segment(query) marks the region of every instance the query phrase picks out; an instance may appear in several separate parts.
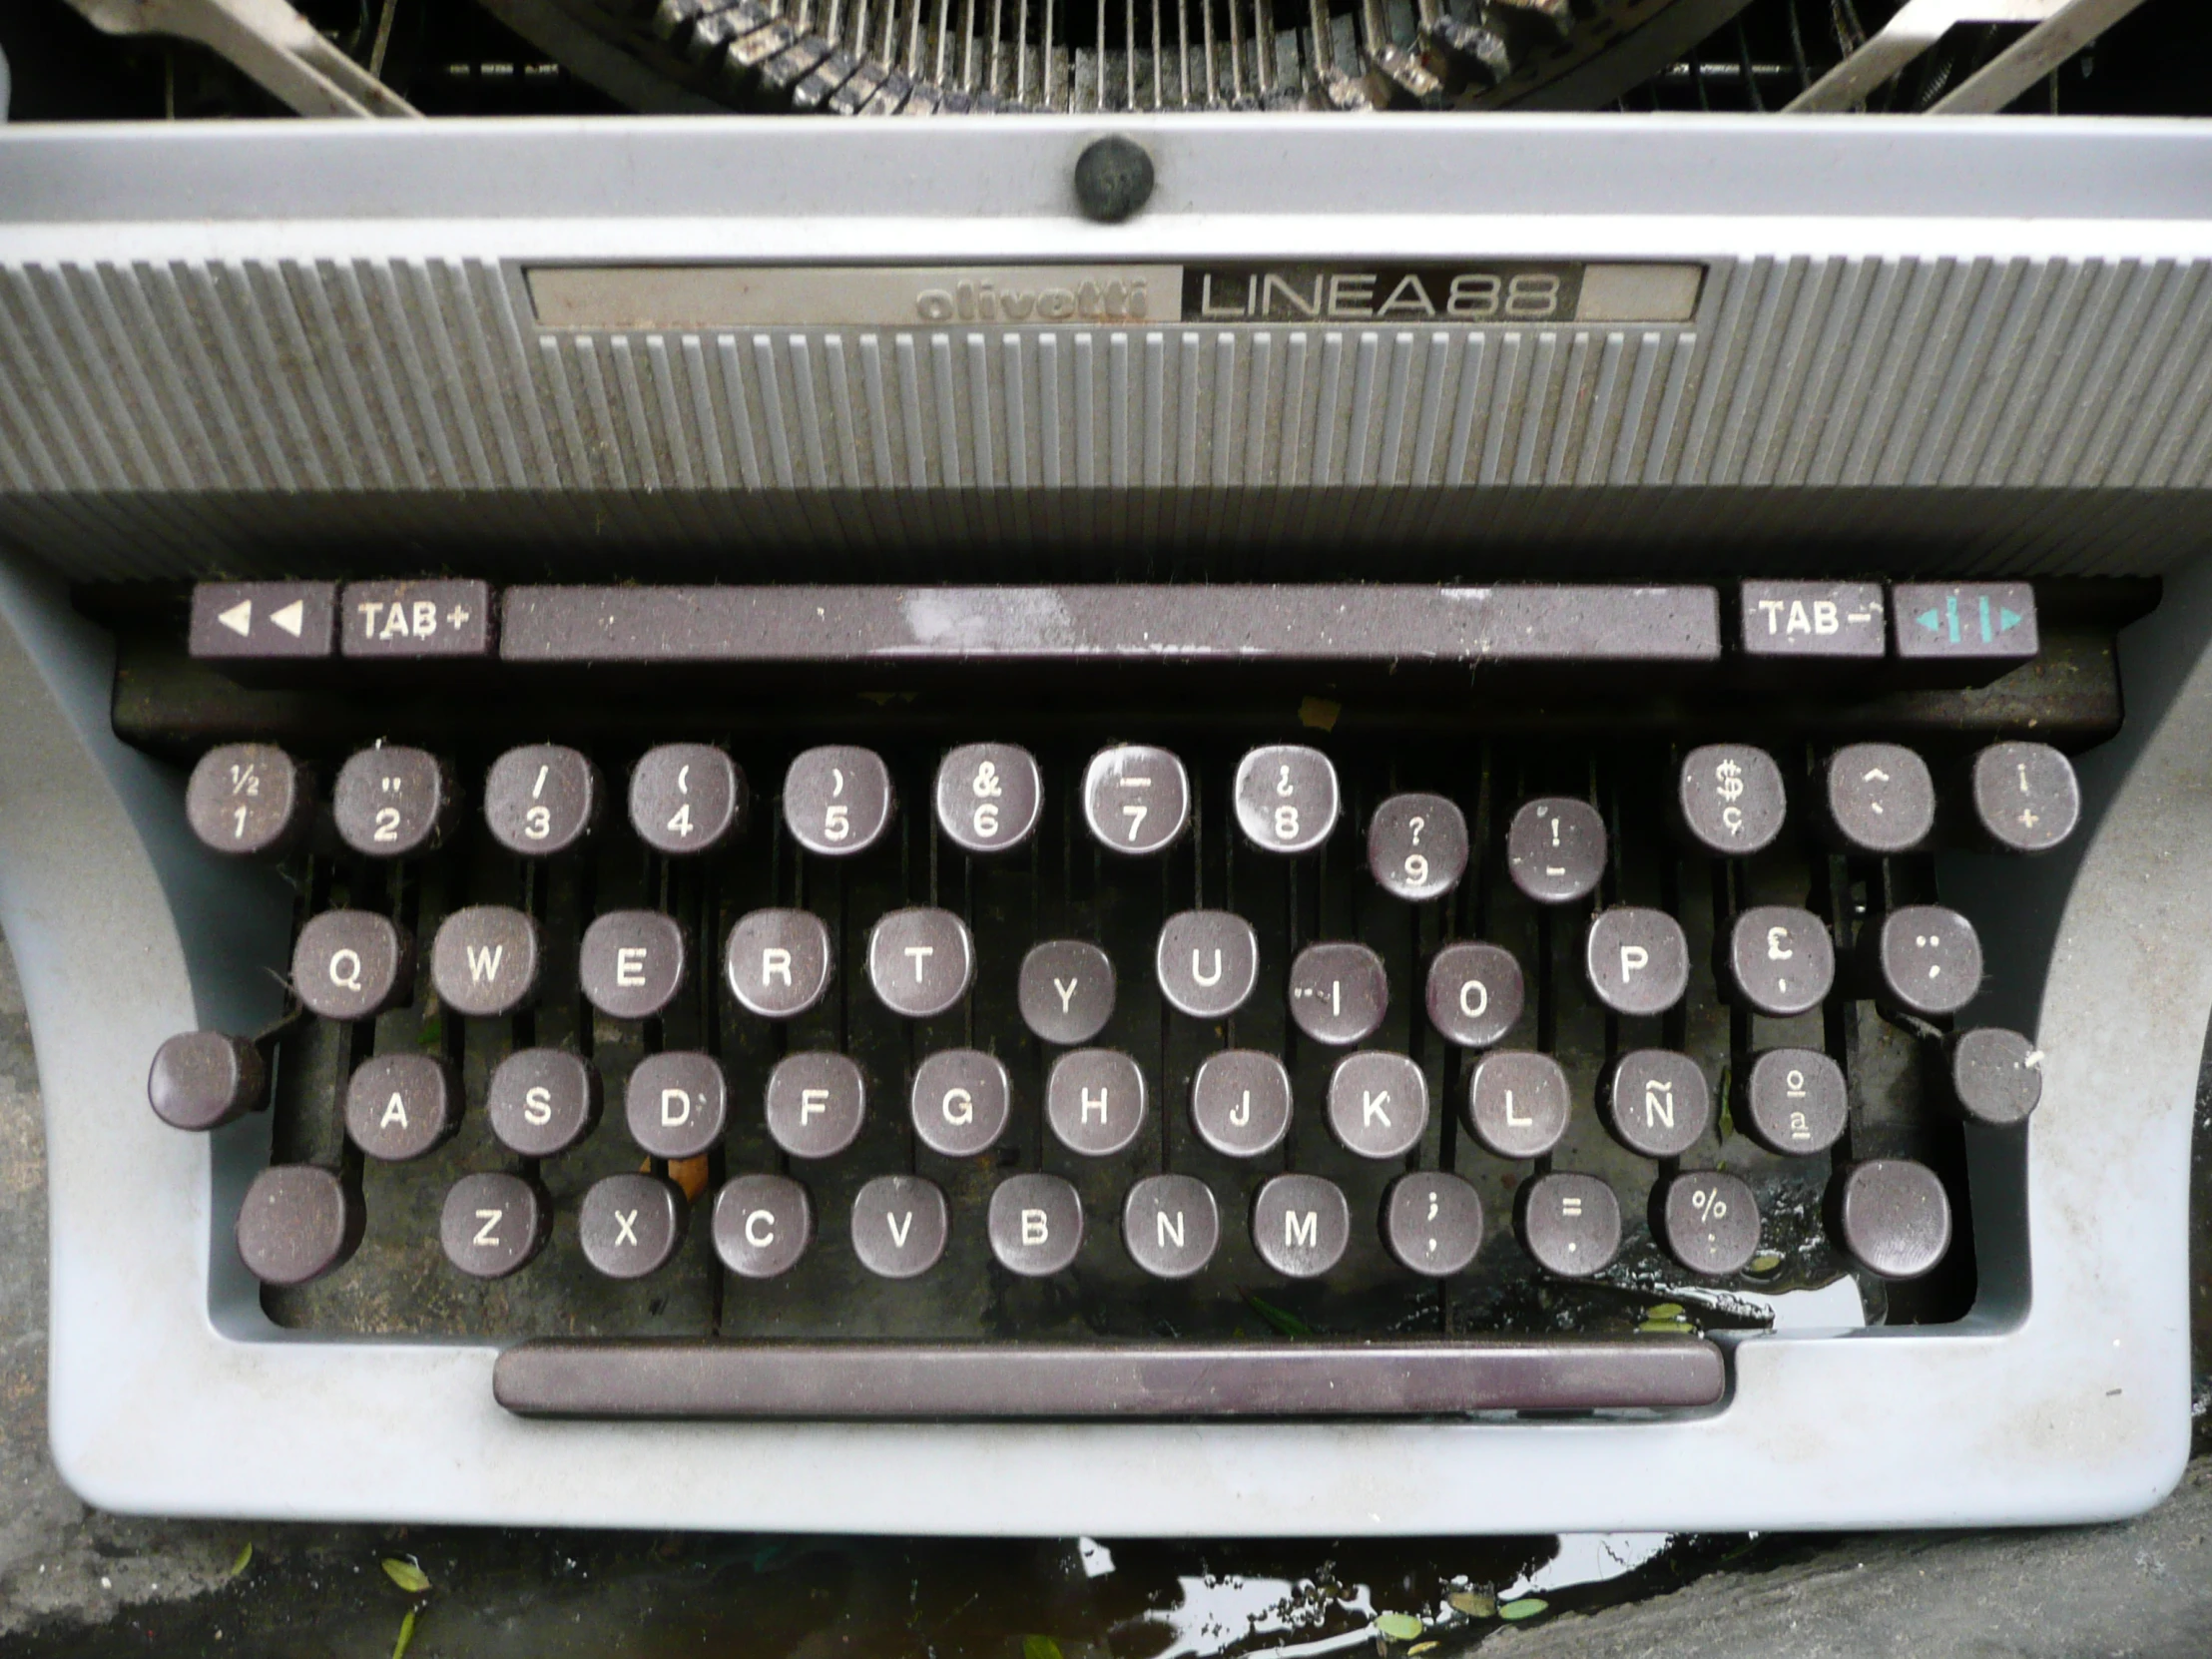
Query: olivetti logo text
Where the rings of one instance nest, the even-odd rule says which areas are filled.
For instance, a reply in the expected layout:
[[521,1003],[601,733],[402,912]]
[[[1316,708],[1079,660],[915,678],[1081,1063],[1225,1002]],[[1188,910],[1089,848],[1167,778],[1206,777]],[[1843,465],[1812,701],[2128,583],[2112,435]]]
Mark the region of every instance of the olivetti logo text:
[[915,312],[922,322],[980,321],[985,322],[1145,321],[1149,316],[1146,277],[1103,276],[1083,279],[1071,285],[1018,286],[1011,280],[987,278],[961,279],[944,286],[923,288],[915,295]]

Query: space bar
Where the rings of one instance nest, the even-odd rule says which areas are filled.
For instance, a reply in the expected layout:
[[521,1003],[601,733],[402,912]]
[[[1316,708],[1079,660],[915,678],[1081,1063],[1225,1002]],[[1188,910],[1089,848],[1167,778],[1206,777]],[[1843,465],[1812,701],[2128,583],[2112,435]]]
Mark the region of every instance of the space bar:
[[1375,1344],[1298,1343],[1280,1346],[756,1344],[712,1341],[534,1340],[501,1353],[494,1369],[494,1396],[507,1410],[531,1416],[795,1418],[1228,1417],[1432,1414],[1474,1411],[1700,1407],[1721,1399],[1726,1366],[1717,1346],[1696,1338],[1636,1337]]

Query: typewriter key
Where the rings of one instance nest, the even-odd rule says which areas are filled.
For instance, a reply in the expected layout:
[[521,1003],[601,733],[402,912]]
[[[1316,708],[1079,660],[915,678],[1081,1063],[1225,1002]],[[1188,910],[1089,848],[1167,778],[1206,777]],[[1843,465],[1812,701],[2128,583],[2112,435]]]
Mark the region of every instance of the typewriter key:
[[1670,1257],[1689,1271],[1709,1277],[1724,1277],[1741,1271],[1755,1253],[1762,1229],[1752,1189],[1738,1178],[1718,1172],[1702,1171],[1681,1174],[1654,1185],[1651,1203],[1651,1231]]
[[1026,1173],[1009,1176],[994,1189],[988,1209],[987,1230],[992,1254],[1002,1266],[1022,1277],[1040,1278],[1062,1271],[1073,1263],[1083,1236],[1083,1212],[1077,1190],[1067,1180],[1051,1174]]
[[1366,852],[1372,876],[1383,890],[1408,901],[1432,900],[1454,889],[1463,877],[1470,856],[1466,823],[1458,808],[1440,795],[1403,794],[1390,797],[1378,807],[1370,824]]
[[821,856],[853,856],[878,842],[890,822],[895,808],[890,776],[880,757],[868,750],[846,746],[829,746],[808,750],[793,761],[783,782],[782,809],[787,828],[802,847]]
[[684,928],[672,918],[654,911],[624,910],[600,915],[586,928],[579,947],[578,974],[584,997],[601,1012],[615,1018],[644,1019],[659,1015],[675,999],[687,978],[688,946]]
[[487,776],[484,797],[485,820],[494,838],[511,851],[527,856],[551,856],[579,844],[594,829],[599,812],[602,791],[596,768],[582,753],[559,745],[534,745],[507,751],[494,762]]
[[1950,1041],[1948,1070],[1953,1097],[1961,1113],[1973,1121],[2000,1126],[2024,1122],[2040,1100],[2043,1056],[2023,1034],[1999,1028],[1982,1027],[1956,1034]]
[[847,1149],[859,1133],[865,1114],[865,1082],[857,1065],[841,1053],[811,1051],[787,1055],[771,1069],[765,1091],[765,1116],[768,1133],[781,1149],[798,1158],[826,1159]]
[[1386,974],[1380,955],[1367,945],[1348,941],[1326,941],[1305,946],[1291,964],[1288,1007],[1299,1028],[1316,1041],[1337,1046],[1348,1046],[1364,1040],[1380,1027],[1386,1011],[1388,995]]
[[401,857],[429,849],[443,838],[457,811],[457,793],[450,772],[432,755],[419,749],[381,745],[352,755],[338,772],[332,792],[333,820],[340,838],[355,851],[371,857]]
[[1088,763],[1081,796],[1085,821],[1094,838],[1107,849],[1129,855],[1149,855],[1163,851],[1180,837],[1188,824],[1190,805],[1189,781],[1180,760],[1165,749],[1144,745],[1120,745],[1101,751]]
[[378,1054],[355,1068],[347,1087],[344,1116],[348,1138],[367,1155],[385,1162],[407,1162],[425,1156],[459,1128],[460,1093],[450,1066],[428,1054]]
[[330,1172],[315,1166],[293,1165],[264,1169],[256,1175],[242,1205],[234,1233],[241,1258],[258,1281],[278,1288],[302,1285],[337,1269],[353,1255],[365,1231],[365,1209],[358,1188]]
[[1848,1091],[1841,1068],[1823,1052],[1799,1048],[1782,1048],[1759,1053],[1740,1085],[1742,1109],[1738,1115],[1738,1128],[1770,1149],[1784,1154],[1811,1155],[1833,1146],[1848,1125]]
[[1383,1204],[1382,1229],[1384,1240],[1393,1257],[1409,1270],[1430,1278],[1447,1277],[1464,1270],[1473,1261],[1482,1239],[1483,1213],[1480,1197],[1469,1183],[1449,1173],[1423,1171],[1405,1175],[1391,1185]]
[[210,1031],[195,1031],[170,1037],[158,1049],[149,1074],[148,1097],[155,1114],[174,1127],[190,1131],[209,1131],[228,1123],[264,1104],[268,1071],[260,1050],[249,1039]]
[[1263,1185],[1254,1201],[1251,1235],[1258,1254],[1271,1268],[1291,1279],[1314,1279],[1329,1273],[1341,1260],[1350,1241],[1350,1210],[1341,1188],[1318,1176],[1294,1173],[1275,1176]]
[[916,1068],[910,1089],[909,1112],[918,1139],[933,1151],[949,1157],[971,1157],[986,1151],[1000,1139],[1010,1118],[1011,1084],[1005,1067],[995,1056],[978,1050],[955,1049],[929,1055]]
[[489,1017],[508,1014],[527,1004],[537,993],[541,965],[540,929],[527,913],[506,906],[476,905],[450,912],[440,923],[432,943],[431,978],[441,1003],[464,1016]]
[[1205,1144],[1229,1157],[1246,1158],[1259,1156],[1279,1145],[1288,1131],[1293,1105],[1292,1083],[1281,1061],[1273,1054],[1247,1050],[1229,1050],[1210,1055],[1200,1066],[1193,1080],[1191,1104],[1194,1127]]
[[1517,961],[1506,949],[1487,943],[1463,942],[1446,945],[1432,960],[1426,980],[1425,1005],[1431,1025],[1448,1040],[1462,1047],[1488,1047],[1503,1039],[1516,1023],[1524,1007],[1524,980]]
[[1515,813],[1507,831],[1507,866],[1514,884],[1533,901],[1551,904],[1568,903],[1587,896],[1596,887],[1606,864],[1608,841],[1603,820],[1589,803],[1569,798],[1543,798],[1525,803]]
[[798,909],[765,909],[748,912],[733,925],[726,948],[726,976],[736,1000],[751,1013],[771,1019],[791,1019],[807,1012],[821,1000],[829,985],[832,963],[830,934],[820,916]]
[[705,744],[670,744],[651,749],[638,761],[630,777],[628,804],[630,821],[640,839],[655,850],[673,857],[709,851],[745,828],[749,803],[745,776],[722,750]]
[[302,1004],[321,1017],[339,1020],[363,1020],[410,999],[413,987],[413,949],[410,935],[380,913],[358,910],[332,910],[311,917],[300,930],[292,956],[292,985]]
[[632,1071],[625,1088],[625,1116],[633,1141],[651,1157],[678,1160],[701,1156],[712,1150],[722,1137],[727,1119],[727,1083],[721,1067],[710,1055],[694,1052],[666,1052],[647,1056]]
[[1699,847],[1716,854],[1739,856],[1762,850],[1776,839],[1786,820],[1786,793],[1779,767],[1765,751],[1746,745],[1716,745],[1693,750],[1684,760],[1678,777],[1677,804],[1682,828]]
[[1902,907],[1861,930],[1859,979],[1879,998],[1925,1018],[1954,1014],[1972,1000],[1980,986],[1983,964],[1978,938],[1968,919],[1942,906],[1921,905]]
[[906,1018],[929,1018],[955,1007],[973,980],[974,948],[967,926],[951,911],[926,906],[891,911],[877,920],[869,936],[867,961],[870,984],[884,1007]]
[[1246,754],[1237,771],[1233,792],[1238,823],[1247,842],[1262,850],[1287,854],[1308,852],[1324,843],[1334,829],[1340,813],[1340,793],[1336,771],[1326,756],[1308,746],[1282,745],[1259,748]]
[[1335,1067],[1328,1087],[1327,1106],[1329,1125],[1340,1144],[1357,1155],[1372,1159],[1399,1158],[1419,1143],[1429,1117],[1426,1083],[1420,1068],[1402,1054],[1366,1050],[1343,1058]]
[[1606,1105],[1606,1121],[1616,1140],[1633,1152],[1653,1159],[1681,1157],[1703,1137],[1712,1119],[1711,1091],[1701,1068],[1686,1054],[1660,1049],[1639,1049],[1623,1055],[1611,1069],[1599,1092]]
[[2078,782],[2069,761],[2061,752],[2043,743],[2005,742],[1988,746],[1977,754],[1971,767],[1971,794],[1977,819],[1984,835],[2003,848],[2023,852],[2045,851],[2066,839],[2078,822],[2081,804]]
[[605,1277],[626,1281],[644,1278],[659,1270],[675,1256],[688,1230],[689,1208],[680,1187],[664,1176],[626,1172],[600,1179],[587,1190],[578,1209],[578,1237],[588,1263]]
[[551,1232],[551,1203],[532,1181],[507,1173],[478,1173],[464,1176],[448,1190],[441,1217],[440,1239],[449,1261],[465,1275],[486,1280],[504,1278],[523,1268],[539,1253]]
[[1681,925],[1665,911],[1631,906],[1619,906],[1600,911],[1591,921],[1585,935],[1585,965],[1588,982],[1599,1000],[1617,1013],[1632,1015],[1656,1015],[1679,1003],[1688,985],[1689,951]]
[[1817,1008],[1834,986],[1835,962],[1833,942],[1825,925],[1813,913],[1796,907],[1758,906],[1739,913],[1731,932],[1727,975],[1736,993],[1752,1010],[1773,1017],[1793,1016]]
[[199,840],[216,851],[245,855],[277,854],[297,842],[313,816],[313,777],[280,749],[264,743],[220,746],[206,754],[194,769],[186,793],[186,817]]
[[946,837],[966,852],[989,855],[1025,844],[1035,830],[1042,806],[1042,782],[1037,763],[1026,749],[1006,744],[973,744],[950,750],[939,766],[933,789],[937,822]]
[[881,1277],[897,1280],[915,1277],[930,1270],[942,1256],[948,1233],[947,1207],[941,1191],[934,1183],[914,1175],[897,1174],[878,1177],[865,1184],[856,1195],[851,1211],[851,1237],[854,1253],[864,1268]]
[[1491,1050],[1476,1064],[1469,1082],[1467,1122],[1478,1140],[1496,1155],[1510,1159],[1531,1159],[1550,1152],[1565,1132],[1571,1105],[1571,1093],[1564,1071],[1550,1055],[1522,1050]]
[[1257,933],[1250,922],[1228,911],[1192,910],[1172,915],[1163,926],[1156,949],[1156,975],[1163,994],[1174,1009],[1198,1019],[1220,1019],[1238,1010],[1250,996],[1256,984],[1259,952]]
[[1923,1277],[1940,1263],[1953,1236],[1950,1209],[1941,1181],[1927,1167],[1911,1161],[1881,1159],[1850,1166],[1833,1179],[1825,1206],[1831,1236],[1867,1271],[1886,1280],[1903,1281]]
[[747,1280],[779,1277],[798,1263],[812,1242],[814,1227],[811,1200],[804,1185],[781,1175],[749,1174],[728,1182],[717,1196],[713,1212],[713,1236],[717,1256],[730,1272]]
[[1072,1152],[1100,1158],[1123,1151],[1137,1138],[1147,1112],[1143,1072],[1128,1055],[1105,1049],[1081,1049],[1059,1056],[1047,1076],[1046,1117],[1054,1136]]
[[1116,1000],[1116,977],[1111,961],[1100,947],[1081,940],[1053,940],[1032,947],[1023,958],[1017,978],[1017,1004],[1025,1025],[1042,1040],[1061,1045],[1079,1045],[1094,1038],[1110,1019]]
[[577,1145],[596,1123],[601,1113],[602,1087],[598,1071],[578,1056],[555,1049],[535,1048],[511,1053],[493,1072],[486,1089],[485,1108],[487,1124],[499,1142],[520,1157],[553,1158]]
[[1205,1269],[1218,1247],[1220,1231],[1219,1207],[1210,1188],[1192,1176],[1171,1174],[1148,1177],[1133,1184],[1124,1202],[1121,1220],[1124,1245],[1134,1263],[1149,1276],[1165,1280],[1187,1279]]
[[1891,744],[1857,744],[1836,751],[1826,771],[1826,804],[1829,827],[1846,851],[1866,855],[1894,854],[1913,850],[1925,843],[1935,825],[1936,800],[1933,781],[1926,763],[1912,750]]
[[1568,1278],[1586,1278],[1609,1266],[1620,1248],[1622,1220],[1616,1195],[1604,1181],[1577,1173],[1552,1173],[1523,1184],[1515,1198],[1515,1235],[1528,1255],[1549,1273]]

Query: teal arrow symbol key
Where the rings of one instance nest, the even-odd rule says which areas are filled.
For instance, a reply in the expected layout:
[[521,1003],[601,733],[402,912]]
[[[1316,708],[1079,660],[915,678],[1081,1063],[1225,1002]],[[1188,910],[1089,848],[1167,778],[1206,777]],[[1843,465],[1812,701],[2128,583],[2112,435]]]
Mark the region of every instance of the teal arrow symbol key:
[[1932,609],[1919,614],[1917,621],[1932,632],[1940,632],[1940,611]]
[[2008,609],[2000,607],[1998,613],[1998,633],[2007,632],[2021,623],[2023,619],[2020,615]]

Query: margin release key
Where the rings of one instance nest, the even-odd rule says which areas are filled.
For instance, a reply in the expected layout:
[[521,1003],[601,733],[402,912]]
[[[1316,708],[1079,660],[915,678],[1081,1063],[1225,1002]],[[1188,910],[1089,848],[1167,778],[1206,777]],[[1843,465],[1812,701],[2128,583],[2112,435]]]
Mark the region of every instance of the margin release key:
[[328,583],[306,582],[198,583],[194,591],[189,636],[189,655],[196,660],[320,659],[330,657],[333,647],[334,586]]
[[1898,655],[1904,659],[2014,661],[2030,659],[2037,654],[2039,642],[2033,590],[2026,582],[1897,585],[1893,591]]
[[1740,635],[1745,656],[1756,658],[1882,659],[1886,654],[1885,602],[1880,584],[1862,582],[1746,581],[1741,586]]

